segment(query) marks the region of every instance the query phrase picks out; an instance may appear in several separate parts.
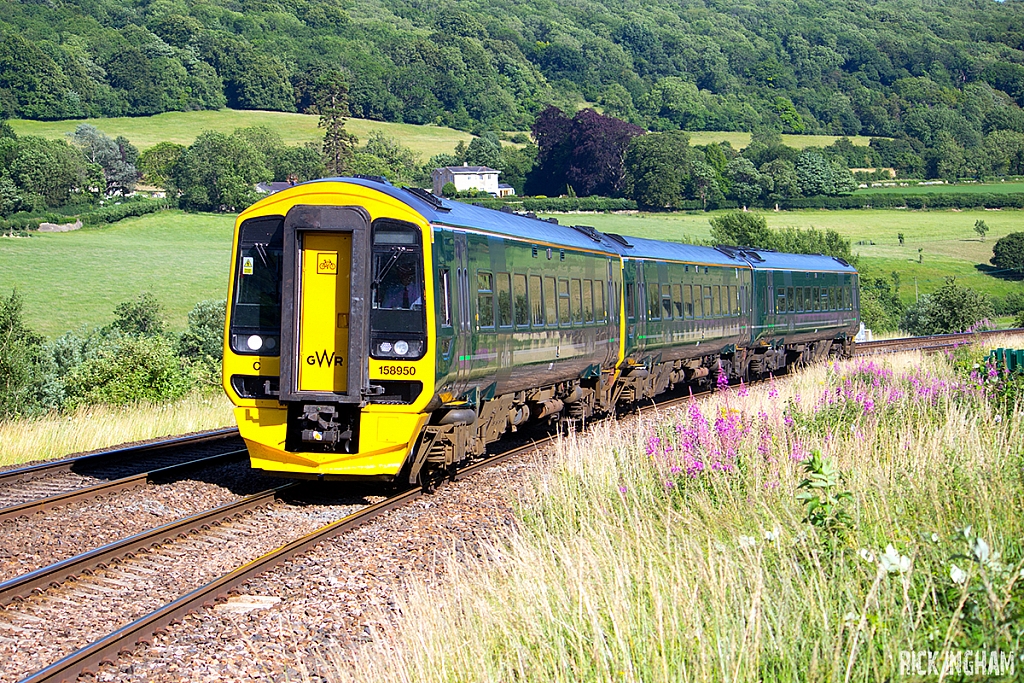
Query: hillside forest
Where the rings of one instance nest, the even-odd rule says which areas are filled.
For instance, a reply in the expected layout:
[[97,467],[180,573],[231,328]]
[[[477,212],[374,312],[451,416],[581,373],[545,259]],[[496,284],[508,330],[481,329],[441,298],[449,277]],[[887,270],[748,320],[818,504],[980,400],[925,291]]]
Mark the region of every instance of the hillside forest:
[[324,91],[340,80],[346,83],[353,117],[449,126],[476,132],[526,130],[548,104],[572,113],[585,101],[605,113],[652,131],[693,130],[751,131],[766,128],[782,132],[872,136],[893,139],[886,147],[867,151],[858,166],[887,165],[918,178],[967,176],[988,170],[985,151],[1009,145],[1003,166],[1021,163],[1024,129],[1024,14],[1021,3],[984,0],[783,1],[659,0],[640,4],[607,1],[505,3],[493,0],[429,3],[412,0],[208,0],[42,0],[5,3],[0,25],[0,109],[7,117],[44,119],[153,114],[164,111],[229,107],[315,113]]

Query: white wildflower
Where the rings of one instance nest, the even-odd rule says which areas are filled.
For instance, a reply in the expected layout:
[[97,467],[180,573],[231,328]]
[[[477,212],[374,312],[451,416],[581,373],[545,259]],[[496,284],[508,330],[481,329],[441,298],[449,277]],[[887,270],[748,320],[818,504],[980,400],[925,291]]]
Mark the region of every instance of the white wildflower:
[[972,525],[967,525],[962,531],[963,535],[966,540],[970,540],[972,531]]
[[764,540],[768,542],[772,542],[778,540],[781,533],[781,529],[776,525],[772,530],[768,531],[769,530],[764,531]]
[[738,538],[738,543],[741,549],[746,549],[752,548],[756,545],[756,541],[753,537],[740,535]]
[[966,580],[968,574],[953,563],[950,567],[950,577],[953,582],[958,585],[962,585]]
[[911,561],[909,557],[901,555],[897,552],[893,545],[889,544],[886,548],[886,552],[880,558],[881,565],[884,570],[889,573],[905,573],[910,570]]
[[1000,414],[996,414],[994,418],[994,423],[998,424],[1002,422],[1002,417]]
[[972,550],[974,555],[982,565],[988,564],[990,557],[990,547],[979,535],[975,540]]
[[938,543],[940,539],[939,540],[939,536],[936,532],[931,534],[931,539],[933,543]]
[[859,556],[866,562],[870,564],[874,564],[875,560],[875,554],[871,550],[863,548],[859,550]]

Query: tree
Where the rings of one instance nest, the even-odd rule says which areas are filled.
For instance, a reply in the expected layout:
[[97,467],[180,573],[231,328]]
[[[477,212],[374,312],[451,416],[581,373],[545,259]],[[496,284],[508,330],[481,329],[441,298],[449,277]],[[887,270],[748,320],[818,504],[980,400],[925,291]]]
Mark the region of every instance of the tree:
[[170,142],[161,142],[142,153],[139,158],[138,167],[145,181],[150,184],[159,187],[166,187],[171,177],[174,165],[182,154],[187,148],[183,145]]
[[467,148],[465,161],[472,165],[485,166],[500,170],[502,162],[502,146],[498,135],[492,131],[487,131],[471,141]]
[[1024,232],[1015,232],[1007,235],[996,242],[993,248],[992,264],[1001,269],[1015,272],[1019,274],[1024,273]]
[[644,133],[642,128],[621,120],[599,114],[594,109],[583,109],[574,116],[570,143],[572,148],[568,172],[568,182],[579,196],[601,195],[608,196],[620,194],[623,188],[623,157],[631,139]]
[[444,184],[442,188],[442,195],[447,198],[455,197],[458,192],[455,184],[449,181]]
[[724,175],[730,182],[732,196],[744,206],[750,204],[759,198],[763,189],[763,177],[749,160],[741,156],[730,161],[726,166]]
[[[531,130],[532,135],[538,146],[537,164],[526,179],[526,192],[532,194],[558,195],[562,193],[568,181],[569,162],[571,153],[571,145],[570,136],[573,125],[572,121],[557,107],[549,106],[538,114]],[[457,146],[456,155],[461,157]]]
[[206,300],[196,304],[188,315],[188,328],[178,340],[178,355],[191,360],[203,362],[212,366],[218,366],[223,356],[223,338],[226,310],[226,300]]
[[14,290],[8,299],[0,298],[0,418],[24,413],[31,404],[32,386],[38,374],[38,366],[42,348],[43,338],[26,327],[22,319],[22,297]]
[[247,207],[257,199],[255,184],[272,180],[273,173],[265,164],[265,155],[243,136],[228,135],[208,131],[199,135],[193,144],[185,150],[173,167],[171,183],[180,196],[179,203],[183,209],[195,211],[234,211]]
[[126,196],[134,190],[139,174],[135,165],[139,157],[137,149],[123,136],[119,136],[116,140],[111,138],[92,125],[86,124],[79,124],[71,135],[72,141],[81,149],[88,160],[102,168],[107,194],[112,195],[117,194]]
[[358,142],[358,138],[344,129],[349,111],[347,99],[348,91],[344,83],[335,82],[330,90],[324,92],[318,104],[320,111],[319,127],[325,130],[322,151],[325,170],[328,174],[337,176],[344,175],[353,156],[355,147]]
[[711,230],[711,240],[717,244],[758,248],[772,248],[773,240],[772,234],[763,215],[750,212],[732,212],[710,218]]
[[50,140],[33,136],[24,136],[17,139],[12,150],[13,157],[7,170],[10,178],[25,194],[37,195],[47,206],[56,207],[66,204],[74,193],[88,193],[91,188],[101,192],[105,187],[101,166],[89,163],[80,150],[61,140]]
[[974,230],[981,238],[983,241],[989,229],[984,220],[979,219],[975,222],[974,226]]
[[630,142],[623,160],[626,195],[636,201],[639,208],[656,210],[678,208],[685,197],[685,192],[690,181],[690,165],[687,161],[690,155],[689,135],[681,130],[665,133],[652,133],[635,137]]
[[919,336],[924,335],[962,332],[993,316],[992,304],[986,296],[970,288],[957,285],[954,277],[948,277],[942,287],[930,295],[922,298],[919,302],[907,309],[901,325],[910,334]]

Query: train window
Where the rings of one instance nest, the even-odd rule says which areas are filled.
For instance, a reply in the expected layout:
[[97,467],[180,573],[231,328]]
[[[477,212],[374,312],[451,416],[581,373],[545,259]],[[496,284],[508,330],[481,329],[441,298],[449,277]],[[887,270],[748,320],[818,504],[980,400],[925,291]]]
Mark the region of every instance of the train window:
[[553,327],[557,325],[557,308],[556,304],[557,298],[557,294],[554,277],[544,277],[544,284],[545,324]]
[[684,285],[682,289],[684,313],[684,319],[694,319],[694,310],[692,290],[692,285]]
[[829,287],[829,311],[836,311],[836,295],[834,287]]
[[812,300],[812,290],[809,286],[804,288],[805,311],[811,311],[813,307]]
[[658,283],[648,283],[648,311],[650,320],[656,320],[660,319],[660,287]]
[[669,320],[672,319],[671,287],[670,285],[661,285],[661,292],[662,314],[663,319]]
[[511,275],[508,273],[497,273],[496,279],[498,298],[498,325],[505,327],[512,325],[512,307],[511,284]]
[[515,323],[517,327],[527,327],[529,324],[529,303],[527,293],[527,279],[526,275],[520,274],[513,274],[513,308]]
[[452,325],[451,308],[451,294],[450,269],[440,269],[441,300],[441,322],[442,326],[450,327]]
[[732,307],[732,316],[735,317],[741,315],[739,295],[739,291],[737,286],[729,286],[729,297]]
[[814,287],[812,290],[812,306],[814,311],[820,311],[820,296],[818,287]]
[[583,322],[582,299],[582,285],[580,279],[572,279],[570,283],[570,294],[571,316],[573,324],[579,324]]
[[529,279],[530,286],[530,290],[529,294],[531,307],[531,321],[534,326],[543,326],[545,322],[544,318],[543,307],[542,284],[541,277],[536,275],[531,275]]
[[720,285],[716,285],[712,287],[711,312],[712,317],[720,317],[722,314]]
[[495,323],[493,295],[493,274],[482,271],[478,271],[478,325],[482,327],[494,327]]
[[714,310],[712,304],[712,290],[711,286],[703,286],[703,297],[704,301],[703,306],[703,314],[704,318],[710,318],[714,317]]
[[607,312],[605,306],[605,283],[601,281],[595,281],[594,285],[594,297],[596,321],[602,322],[607,320]]
[[565,279],[558,279],[558,305],[559,321],[561,325],[569,325],[571,320],[569,286],[569,280]]
[[583,281],[582,285],[583,291],[583,318],[584,322],[591,323],[595,322],[593,303],[593,281],[588,279]]
[[782,314],[786,312],[787,308],[786,296],[786,292],[785,288],[777,288],[777,298],[776,313]]
[[634,305],[635,299],[633,285],[627,284],[624,288],[624,305],[627,319],[632,322],[635,318],[635,309]]
[[796,290],[796,309],[798,313],[804,310],[804,293],[803,288],[797,287]]
[[787,306],[787,312],[795,312],[795,304],[794,287],[788,287],[786,292]]
[[845,287],[846,295],[846,308],[851,311],[854,307],[853,305],[852,290],[852,286],[848,285]]
[[820,308],[823,312],[828,310],[828,291],[827,287],[822,287],[820,291]]
[[674,307],[674,316],[678,319],[684,319],[684,313],[681,288],[681,285],[677,284],[672,285],[672,300]]

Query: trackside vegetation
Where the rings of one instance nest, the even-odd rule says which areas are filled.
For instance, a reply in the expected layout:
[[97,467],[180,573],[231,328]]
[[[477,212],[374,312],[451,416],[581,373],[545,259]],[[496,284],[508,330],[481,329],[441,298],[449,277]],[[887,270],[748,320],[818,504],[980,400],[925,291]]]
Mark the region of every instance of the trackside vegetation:
[[[840,361],[755,387],[732,386],[685,408],[646,412],[629,422],[602,424],[585,436],[568,435],[514,502],[515,523],[498,532],[481,556],[449,561],[443,581],[434,576],[397,594],[396,611],[383,615],[373,640],[330,657],[336,680],[387,681],[678,681],[854,681],[897,680],[903,651],[933,651],[951,664],[966,651],[997,651],[997,661],[1019,655],[1024,645],[1024,551],[1019,542],[1024,534],[1021,377],[1006,377],[983,360],[987,349],[967,346],[945,355],[906,354],[879,361]],[[1012,680],[998,675],[986,653],[984,680]]]

